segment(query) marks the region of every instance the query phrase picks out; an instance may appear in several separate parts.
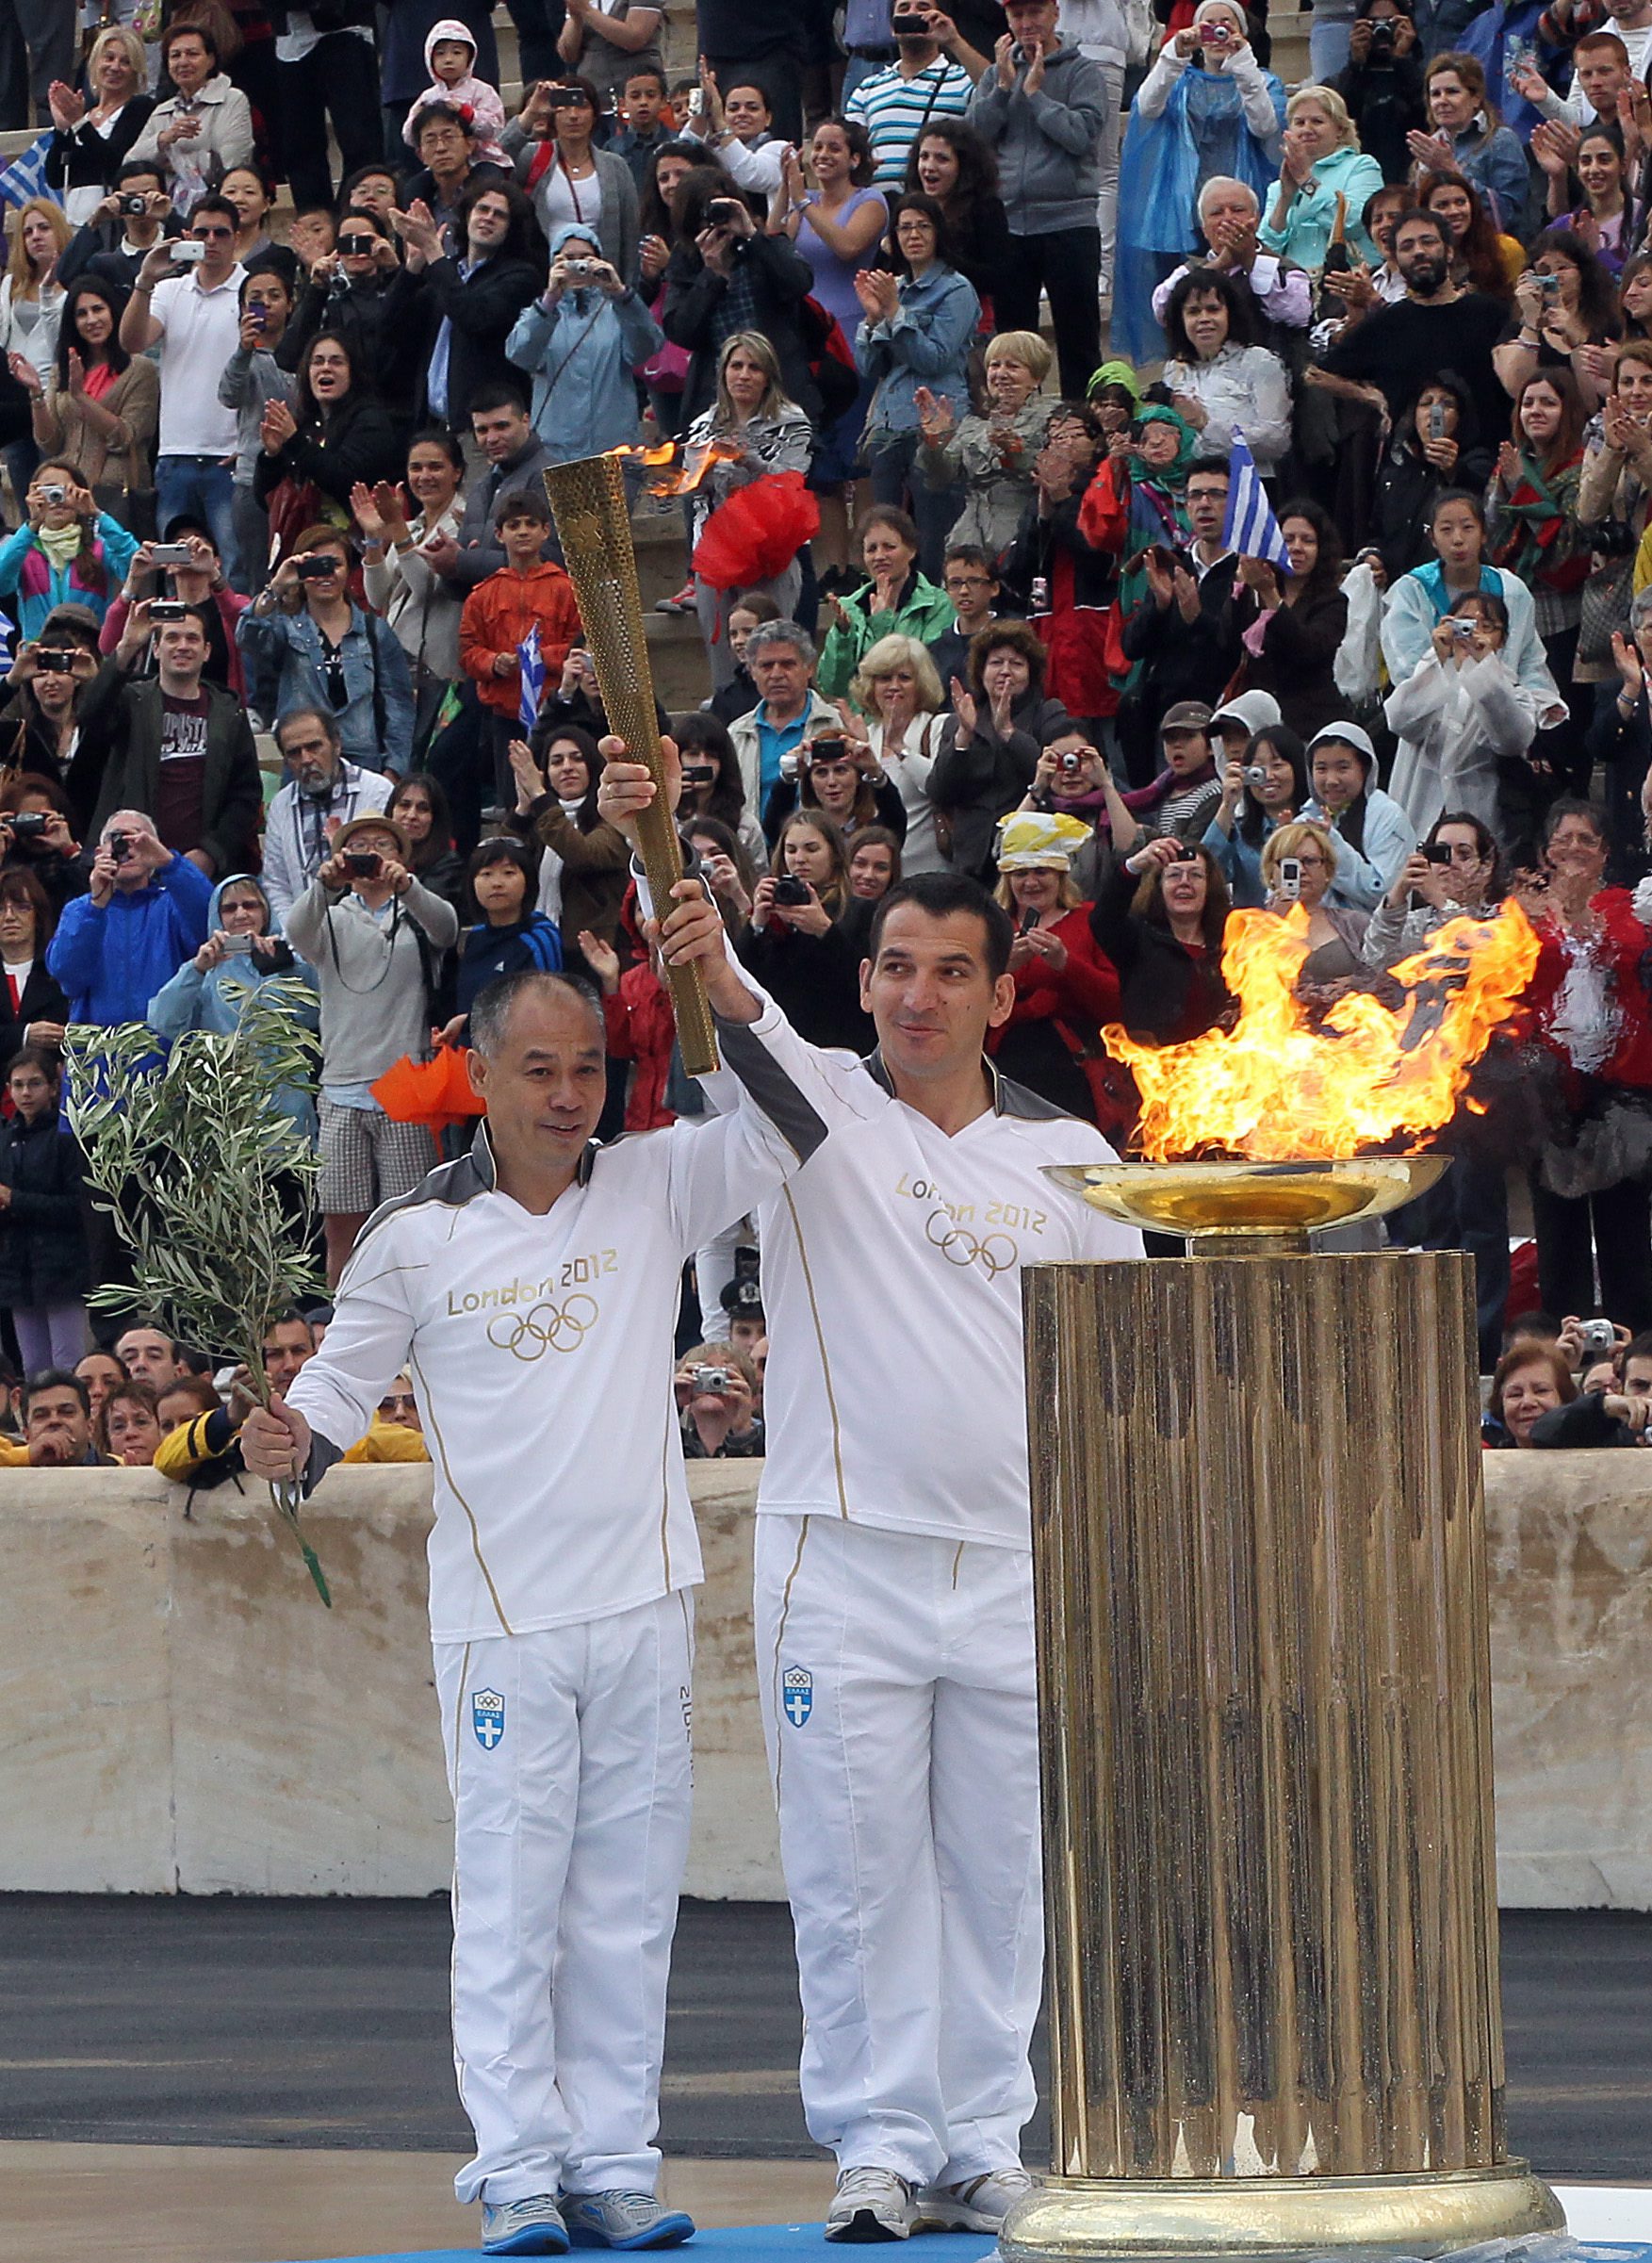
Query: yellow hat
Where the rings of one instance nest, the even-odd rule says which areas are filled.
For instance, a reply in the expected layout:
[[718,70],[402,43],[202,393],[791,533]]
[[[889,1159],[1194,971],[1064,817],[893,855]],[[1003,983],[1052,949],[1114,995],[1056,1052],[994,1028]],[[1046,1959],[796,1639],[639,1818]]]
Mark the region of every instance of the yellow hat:
[[1000,828],[997,860],[999,870],[1051,868],[1066,872],[1078,849],[1092,837],[1091,828],[1078,819],[1066,815],[1034,812],[1017,812],[1005,819]]

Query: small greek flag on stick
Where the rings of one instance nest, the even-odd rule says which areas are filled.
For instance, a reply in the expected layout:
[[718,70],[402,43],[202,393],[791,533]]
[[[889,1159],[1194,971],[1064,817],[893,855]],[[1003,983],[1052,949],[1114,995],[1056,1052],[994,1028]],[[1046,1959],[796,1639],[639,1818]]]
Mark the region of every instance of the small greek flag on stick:
[[53,133],[46,132],[10,162],[0,173],[0,200],[18,207],[30,200],[44,199],[60,204],[61,200],[47,185],[45,177],[46,159],[54,139]]
[[531,734],[537,717],[546,674],[541,649],[539,630],[535,624],[517,648],[520,669],[519,723],[524,737]]
[[1289,565],[1286,546],[1250,451],[1236,431],[1229,453],[1230,484],[1223,535],[1224,547],[1243,557],[1258,558],[1284,569]]

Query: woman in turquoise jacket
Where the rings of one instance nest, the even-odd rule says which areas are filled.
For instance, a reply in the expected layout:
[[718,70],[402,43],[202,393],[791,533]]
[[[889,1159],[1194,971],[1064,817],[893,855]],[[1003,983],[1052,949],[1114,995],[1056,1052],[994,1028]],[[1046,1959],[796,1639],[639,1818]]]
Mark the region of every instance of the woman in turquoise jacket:
[[26,522],[0,546],[0,597],[15,598],[22,639],[34,640],[55,607],[67,601],[89,608],[100,622],[122,589],[138,544],[136,536],[98,508],[73,466],[49,457],[36,468],[25,498]]
[[853,280],[863,313],[855,342],[857,365],[875,386],[862,439],[875,502],[908,507],[919,529],[922,569],[935,582],[940,577],[944,538],[963,500],[957,487],[931,488],[916,474],[915,458],[922,441],[916,394],[920,388],[950,401],[960,418],[970,406],[967,355],[979,320],[979,301],[973,286],[953,265],[949,225],[938,201],[919,191],[893,198],[891,218],[896,272],[865,268]]
[[[304,1027],[319,1030],[319,1003],[313,969],[297,958],[282,937],[261,882],[248,874],[227,876],[214,890],[207,909],[207,939],[150,1001],[146,1020],[168,1043],[195,1029],[227,1036],[237,1030],[249,1001],[266,982],[281,976],[303,990],[303,1002],[294,1007]],[[270,1093],[272,1106],[313,1141],[316,1135],[316,1114],[310,1093],[302,1087],[283,1087]]]
[[1335,231],[1340,195],[1345,239],[1350,258],[1375,270],[1383,257],[1363,226],[1362,216],[1368,199],[1384,186],[1378,160],[1361,153],[1357,132],[1341,94],[1322,85],[1300,87],[1287,103],[1281,169],[1276,191],[1267,201],[1259,238],[1267,249],[1318,275]]
[[[639,435],[635,372],[663,347],[663,336],[637,293],[606,263],[595,225],[576,222],[561,226],[553,237],[548,287],[521,311],[505,343],[506,358],[532,377],[532,421],[552,462],[565,462],[636,443]],[[598,263],[589,277],[574,270],[577,261]]]

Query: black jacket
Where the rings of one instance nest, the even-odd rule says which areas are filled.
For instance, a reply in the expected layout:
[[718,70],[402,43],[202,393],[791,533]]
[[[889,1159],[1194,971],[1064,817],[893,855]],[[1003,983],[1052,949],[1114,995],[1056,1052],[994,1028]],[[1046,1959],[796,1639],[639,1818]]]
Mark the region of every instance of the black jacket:
[[761,930],[748,927],[736,944],[738,957],[773,998],[803,1039],[821,1047],[844,1048],[863,1057],[876,1042],[875,1026],[859,1006],[859,965],[866,956],[873,905],[854,898],[826,934],[816,937],[773,924]]
[[1537,1419],[1529,1435],[1532,1448],[1569,1450],[1635,1447],[1643,1442],[1627,1425],[1606,1411],[1603,1393],[1589,1390],[1569,1402],[1551,1408]]
[[1245,653],[1229,605],[1236,579],[1237,556],[1221,560],[1199,581],[1199,617],[1185,623],[1174,596],[1163,609],[1151,599],[1136,608],[1122,632],[1123,650],[1130,661],[1142,663],[1142,675],[1131,691],[1149,732],[1156,735],[1161,716],[1173,703],[1192,699],[1215,706]]
[[[483,386],[507,384],[519,394],[523,391],[523,374],[507,360],[503,347],[517,318],[543,284],[544,271],[526,260],[501,255],[488,260],[466,278],[461,276],[459,262],[450,256],[435,261],[424,271],[432,351],[443,320],[450,323],[446,423],[461,433],[468,429],[470,397]],[[427,390],[430,354],[427,351],[420,402],[422,414],[431,415]]]
[[744,239],[743,282],[749,284],[754,305],[748,320],[735,320],[726,303],[731,281],[705,265],[696,245],[679,243],[667,267],[661,323],[669,340],[692,353],[679,412],[684,425],[712,405],[715,397],[717,358],[724,341],[739,328],[756,329],[767,336],[779,360],[783,390],[819,425],[823,408],[806,352],[799,309],[813,287],[810,269],[786,238],[758,234]]
[[[1347,632],[1348,600],[1341,589],[1327,582],[1316,590],[1310,585],[1295,605],[1281,604],[1273,612],[1264,634],[1261,656],[1247,655],[1243,688],[1269,691],[1280,704],[1283,721],[1307,742],[1321,729],[1345,716],[1348,702],[1334,681],[1333,661]],[[1253,595],[1237,584],[1226,610],[1225,626],[1237,637],[1255,621],[1259,609]]]
[[28,1025],[41,1021],[68,1025],[70,1014],[68,998],[46,966],[43,947],[34,962],[23,989],[17,1011],[13,1010],[9,982],[6,979],[4,967],[0,965],[0,1071],[8,1063],[14,1054],[26,1042]]
[[413,418],[430,343],[424,278],[399,268],[389,274],[356,286],[335,280],[322,285],[307,280],[300,287],[294,311],[274,357],[282,369],[296,372],[312,339],[322,331],[340,336],[350,350],[352,369],[374,383],[384,406],[393,420],[404,424]]
[[45,181],[60,199],[65,189],[95,187],[107,193],[116,188],[123,164],[146,125],[155,106],[155,97],[143,92],[128,101],[105,135],[87,123],[67,132],[55,128],[45,160]]
[[[69,792],[77,808],[90,806],[88,832],[94,836],[116,809],[154,810],[157,803],[163,723],[163,696],[158,679],[132,682],[110,658],[83,697],[81,739],[71,771]],[[204,683],[209,703],[202,803],[201,847],[212,858],[218,877],[256,868],[259,822],[263,805],[261,778],[252,730],[244,707],[228,694]]]
[[[358,481],[369,486],[381,480],[399,477],[403,452],[400,435],[388,411],[372,396],[352,390],[328,418],[305,420],[274,457],[260,448],[254,462],[254,496],[264,504],[283,479],[312,483],[330,500],[347,508],[352,488]],[[356,361],[354,369],[371,368]]]
[[990,704],[982,697],[977,700],[979,727],[966,746],[958,749],[953,727],[944,731],[943,744],[930,772],[927,794],[935,809],[951,812],[951,863],[956,870],[983,879],[988,875],[998,819],[1019,805],[1033,781],[1042,748],[1072,725],[1063,705],[1030,691],[1012,709],[1012,730],[1001,740],[991,730]]
[[[1406,57],[1362,65],[1353,61],[1330,83],[1343,97],[1359,136],[1359,146],[1379,163],[1386,183],[1403,183],[1412,166],[1405,135],[1414,130],[1427,131],[1424,91],[1424,59],[1419,43]],[[1350,223],[1361,216],[1349,212]]]
[[1161,1044],[1181,1043],[1211,1027],[1232,1003],[1215,954],[1195,957],[1179,943],[1169,927],[1135,914],[1130,908],[1140,879],[1119,861],[1104,880],[1090,912],[1091,936],[1119,972],[1121,989],[1121,1020],[1129,1033],[1141,1041]]
[[0,1124],[0,1183],[11,1189],[11,1199],[0,1215],[0,1304],[31,1309],[64,1303],[85,1294],[90,1284],[83,1204],[83,1161],[78,1142],[62,1126],[55,1109],[30,1126],[19,1117]]

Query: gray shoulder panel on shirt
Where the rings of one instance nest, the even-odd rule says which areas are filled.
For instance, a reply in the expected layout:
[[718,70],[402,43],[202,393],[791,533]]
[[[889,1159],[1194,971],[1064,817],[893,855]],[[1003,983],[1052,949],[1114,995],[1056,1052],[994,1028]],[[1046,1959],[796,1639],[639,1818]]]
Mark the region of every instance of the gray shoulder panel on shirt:
[[807,1162],[827,1138],[827,1124],[777,1058],[746,1025],[719,1020],[715,1027],[724,1066],[740,1081],[757,1106],[793,1150],[801,1162]]
[[996,1079],[996,1111],[999,1115],[1031,1121],[1081,1123],[1087,1121],[1054,1104],[1030,1090],[999,1075]]

